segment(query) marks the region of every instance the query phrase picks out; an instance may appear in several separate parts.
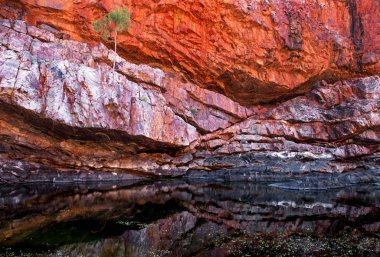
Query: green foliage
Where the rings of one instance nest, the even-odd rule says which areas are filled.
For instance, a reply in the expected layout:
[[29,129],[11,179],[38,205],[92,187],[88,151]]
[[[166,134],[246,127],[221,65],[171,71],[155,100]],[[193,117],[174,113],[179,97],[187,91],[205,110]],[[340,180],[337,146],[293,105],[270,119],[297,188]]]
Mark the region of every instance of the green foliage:
[[108,36],[109,38],[111,32],[110,29],[109,20],[108,22],[107,17],[101,20],[98,20],[93,22],[93,27],[95,31],[97,31],[104,40],[108,39]]
[[200,110],[196,109],[190,108],[190,112],[194,115],[197,115],[199,111]]
[[101,36],[102,38],[106,39],[112,35],[115,36],[120,32],[124,32],[128,31],[130,23],[130,15],[128,9],[124,6],[122,7],[118,7],[113,11],[107,14],[103,19],[97,20],[93,22],[93,26],[94,30],[98,32]]
[[121,31],[127,31],[129,27],[130,15],[126,7],[124,6],[122,7],[120,7],[116,8],[116,10],[108,14],[110,20],[115,24],[116,30]]
[[148,100],[147,96],[141,96],[143,97],[139,97],[139,100],[144,102],[148,102]]
[[[119,32],[124,32],[128,31],[130,22],[130,15],[128,9],[124,6],[122,7],[118,7],[113,11],[107,14],[103,19],[97,20],[93,22],[93,26],[94,30],[98,32],[103,39],[106,40],[111,36],[115,37],[114,38],[114,48],[115,54],[117,51],[117,36]],[[113,81],[114,79],[115,67],[116,63],[116,59],[114,59],[113,64]]]

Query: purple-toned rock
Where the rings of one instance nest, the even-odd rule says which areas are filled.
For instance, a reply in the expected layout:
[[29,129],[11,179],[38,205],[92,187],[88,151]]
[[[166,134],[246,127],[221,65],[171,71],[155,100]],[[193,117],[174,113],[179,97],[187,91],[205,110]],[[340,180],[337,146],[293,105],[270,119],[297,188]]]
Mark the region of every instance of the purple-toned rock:
[[[263,172],[343,172],[358,169],[375,169],[379,167],[380,107],[380,76],[374,76],[332,83],[318,82],[309,93],[280,102],[246,108],[223,94],[204,89],[185,79],[179,73],[169,72],[148,65],[130,63],[102,44],[92,45],[67,39],[52,27],[43,29],[27,25],[24,21],[1,20],[0,27],[0,158],[6,160],[28,160],[32,165],[41,164],[64,170],[77,169],[122,172],[143,176],[176,177],[185,175],[189,170],[246,169]],[[113,61],[117,61],[115,72],[111,68]],[[236,177],[251,180],[250,176]]]
[[[116,72],[114,74],[107,64],[100,62],[95,63],[90,48],[87,44],[73,41],[62,40],[57,43],[43,42],[31,36],[45,34],[41,30],[39,33],[37,28],[29,27],[28,31],[34,32],[30,35],[15,31],[17,22],[11,28],[4,26],[0,26],[0,33],[3,37],[8,38],[8,42],[2,43],[0,50],[1,69],[0,100],[24,108],[37,114],[42,118],[48,118],[54,121],[73,127],[110,129],[125,132],[131,136],[142,136],[157,142],[175,146],[187,146],[199,136],[196,129],[178,116],[168,107],[163,95],[145,88]],[[23,22],[24,30],[26,33],[26,26]]]

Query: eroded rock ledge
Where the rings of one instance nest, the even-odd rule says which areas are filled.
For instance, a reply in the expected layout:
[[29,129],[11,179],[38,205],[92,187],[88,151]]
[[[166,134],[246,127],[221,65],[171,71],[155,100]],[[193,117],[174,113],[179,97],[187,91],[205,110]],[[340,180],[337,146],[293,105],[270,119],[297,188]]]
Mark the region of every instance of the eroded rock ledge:
[[[304,95],[279,103],[261,106],[245,107],[223,95],[200,87],[193,83],[184,81],[179,75],[145,65],[138,65],[126,61],[101,44],[95,46],[66,39],[50,31],[27,25],[24,21],[2,20],[0,26],[0,154],[2,162],[21,167],[55,168],[63,171],[84,170],[120,172],[147,177],[166,177],[181,176],[200,170],[232,169],[249,172],[341,172],[359,169],[378,169],[380,154],[380,76],[374,76],[337,82],[332,84],[323,81],[316,84],[312,90]],[[112,73],[111,62],[117,60],[116,71]],[[250,175],[243,174],[241,179],[253,179]]]
[[[200,88],[193,84],[183,82],[172,74],[144,65],[137,65],[127,62],[101,44],[94,47],[74,41],[57,38],[53,33],[30,26],[21,21],[2,20],[0,27],[1,44],[0,53],[1,57],[0,68],[1,131],[3,150],[11,159],[25,159],[65,167],[89,168],[134,171],[138,172],[156,170],[162,168],[171,170],[192,160],[191,155],[175,158],[164,153],[175,153],[200,139],[200,133],[212,132],[229,126],[248,117],[252,112],[222,95]],[[110,65],[115,57],[117,61],[116,73],[112,72]]]

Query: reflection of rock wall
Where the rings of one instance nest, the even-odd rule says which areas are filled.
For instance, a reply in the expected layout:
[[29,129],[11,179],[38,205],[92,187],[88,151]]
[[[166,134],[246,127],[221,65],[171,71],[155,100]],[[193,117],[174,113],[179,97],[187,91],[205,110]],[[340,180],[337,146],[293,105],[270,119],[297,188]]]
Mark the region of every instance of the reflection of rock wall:
[[[154,256],[194,256],[195,253],[203,252],[207,252],[209,246],[214,240],[222,237],[228,234],[227,228],[212,222],[204,222],[197,225],[197,218],[188,212],[184,211],[156,221],[145,228],[140,230],[130,230],[125,232],[122,236],[86,243],[82,243],[64,246],[59,248],[58,252],[65,256],[73,256],[87,255],[103,257],[108,255],[124,257],[129,256],[149,257]],[[219,251],[217,256],[224,256],[225,250]],[[52,256],[57,253],[53,253]]]
[[[337,82],[333,84],[319,82],[310,92],[286,101],[259,106],[245,107],[226,96],[200,87],[195,83],[185,81],[179,74],[146,65],[129,63],[101,44],[95,46],[70,40],[48,27],[39,28],[26,25],[24,21],[2,20],[0,24],[0,158],[7,160],[26,160],[37,164],[9,163],[13,167],[35,167],[41,164],[62,169],[78,169],[125,172],[143,176],[183,176],[189,169],[204,170],[213,170],[225,168],[242,168],[276,172],[309,171],[341,172],[349,170],[375,168],[379,166],[379,119],[380,80],[379,76]],[[9,180],[29,177],[19,169]],[[114,75],[110,65],[115,58],[117,63]],[[297,32],[293,36],[296,43]]]
[[185,234],[196,227],[197,218],[188,212],[183,212],[181,213],[175,214],[152,224],[143,229],[137,231],[135,230],[127,231],[121,236],[126,243],[125,250],[128,256],[149,256],[151,251],[158,249],[162,251],[169,250],[175,241],[187,235]]
[[[215,232],[227,229],[253,234],[258,232],[269,233],[287,233],[296,232],[317,234],[341,232],[346,227],[370,232],[377,231],[380,214],[379,189],[375,186],[323,191],[286,191],[258,184],[248,183],[207,184],[197,183],[191,184],[174,181],[170,182],[157,182],[152,184],[131,186],[119,189],[111,184],[90,187],[62,186],[28,186],[21,187],[17,190],[10,186],[1,189],[2,200],[0,238],[14,238],[21,241],[33,231],[53,224],[82,219],[92,219],[113,221],[121,218],[126,220],[144,219],[154,223],[144,228],[123,233],[122,239],[137,245],[155,248],[159,245],[168,247],[173,243],[168,241],[172,235],[175,239],[195,227],[202,226],[201,218],[223,226],[215,228]],[[161,217],[157,223],[153,217],[140,215],[159,215],[154,210],[164,210],[177,213],[187,211],[177,216]]]

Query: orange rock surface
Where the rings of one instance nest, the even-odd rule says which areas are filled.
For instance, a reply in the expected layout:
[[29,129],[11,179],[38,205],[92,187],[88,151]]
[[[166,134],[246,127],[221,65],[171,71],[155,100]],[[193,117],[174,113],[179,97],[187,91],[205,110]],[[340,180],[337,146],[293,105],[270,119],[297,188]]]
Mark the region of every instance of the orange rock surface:
[[124,4],[130,9],[132,19],[130,31],[120,35],[119,44],[121,55],[129,60],[183,73],[184,77],[203,87],[219,92],[245,105],[251,105],[305,92],[319,79],[334,80],[372,74],[378,74],[380,70],[380,2],[375,0],[353,0],[279,1],[217,0],[200,0],[194,1],[172,0],[161,1],[153,0],[76,0],[72,1],[56,0],[22,0],[12,1],[0,0],[2,7],[0,13],[4,18],[22,18],[32,25],[44,26],[48,25],[79,41],[96,42],[100,40],[92,28],[91,22],[101,17],[116,6]]
[[[194,171],[198,172],[231,169],[241,172],[333,172],[337,173],[362,169],[380,170],[380,44],[379,1],[321,1],[277,1],[217,0],[177,1],[173,0],[113,1],[84,0],[62,1],[24,0],[10,1],[0,0],[0,162],[12,162],[24,172],[25,178],[18,173],[0,174],[0,181],[24,181],[34,177],[45,177],[50,167],[63,171],[72,170],[124,173],[145,177],[179,177]],[[120,35],[118,54],[111,50],[112,41],[103,42],[92,29],[91,22],[103,16],[116,6],[124,4],[130,9],[132,19],[130,31]]]

